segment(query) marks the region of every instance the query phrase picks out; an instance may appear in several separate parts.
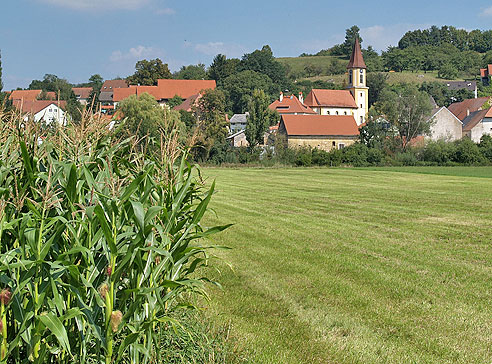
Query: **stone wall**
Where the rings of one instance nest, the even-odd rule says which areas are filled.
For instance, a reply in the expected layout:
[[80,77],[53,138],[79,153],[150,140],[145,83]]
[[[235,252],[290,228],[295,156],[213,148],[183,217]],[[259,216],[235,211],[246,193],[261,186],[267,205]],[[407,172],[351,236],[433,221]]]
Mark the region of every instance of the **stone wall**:
[[358,137],[344,137],[328,136],[324,137],[308,136],[288,136],[288,148],[295,148],[308,146],[312,148],[316,148],[322,150],[329,151],[333,149],[340,149],[342,143],[345,148],[355,143]]

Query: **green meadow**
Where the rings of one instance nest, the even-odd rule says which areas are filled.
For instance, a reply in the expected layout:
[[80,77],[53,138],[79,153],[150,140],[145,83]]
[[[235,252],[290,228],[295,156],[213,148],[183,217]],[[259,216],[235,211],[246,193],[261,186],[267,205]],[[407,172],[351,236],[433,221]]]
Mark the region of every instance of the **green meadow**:
[[217,192],[211,201],[216,214],[209,214],[206,219],[207,224],[235,223],[233,227],[215,236],[213,242],[232,249],[217,251],[222,260],[215,276],[224,289],[213,289],[206,313],[211,320],[228,327],[228,334],[250,363],[492,363],[492,187],[492,168],[433,169],[428,167],[422,171],[414,169],[302,169],[206,168],[203,173],[211,180],[216,178]]

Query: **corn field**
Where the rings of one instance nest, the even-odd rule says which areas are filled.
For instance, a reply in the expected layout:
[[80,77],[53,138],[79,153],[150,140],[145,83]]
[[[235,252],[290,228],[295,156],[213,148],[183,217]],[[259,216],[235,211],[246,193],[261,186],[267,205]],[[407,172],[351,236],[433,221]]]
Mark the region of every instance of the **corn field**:
[[46,128],[15,114],[0,111],[0,333],[0,363],[154,363],[158,361],[159,348],[154,334],[158,329],[180,326],[170,313],[177,307],[188,305],[186,298],[206,294],[205,287],[208,280],[200,275],[209,263],[211,246],[204,246],[204,238],[227,228],[223,225],[204,230],[200,223],[214,191],[214,183],[206,190],[197,167],[188,163],[186,152],[179,147],[177,134],[168,126],[160,141],[147,141],[147,145],[154,143],[156,153],[145,153],[140,140],[115,138],[119,128],[124,128],[124,121],[111,129],[106,119],[88,114],[83,115],[81,124]]

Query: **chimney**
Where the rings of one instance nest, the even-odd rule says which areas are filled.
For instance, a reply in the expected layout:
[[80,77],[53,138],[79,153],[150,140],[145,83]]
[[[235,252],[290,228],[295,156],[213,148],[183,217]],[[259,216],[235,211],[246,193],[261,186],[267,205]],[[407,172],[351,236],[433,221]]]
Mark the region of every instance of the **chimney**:
[[300,92],[299,93],[299,100],[303,105],[304,102],[303,95],[302,91]]
[[283,100],[283,92],[280,92],[280,94],[279,101],[282,102]]
[[471,115],[470,114],[470,109],[467,109],[467,116]]

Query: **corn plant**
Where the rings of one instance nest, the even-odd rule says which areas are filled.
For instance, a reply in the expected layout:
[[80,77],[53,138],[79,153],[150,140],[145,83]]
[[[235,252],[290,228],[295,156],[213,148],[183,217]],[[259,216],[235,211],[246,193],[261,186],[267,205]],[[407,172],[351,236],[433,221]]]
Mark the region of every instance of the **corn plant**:
[[21,363],[118,363],[155,363],[156,329],[180,324],[171,317],[171,311],[184,303],[187,296],[206,295],[205,286],[209,279],[199,275],[209,263],[211,246],[201,245],[213,234],[224,230],[227,225],[204,229],[200,223],[214,192],[214,183],[207,190],[201,181],[198,167],[189,164],[185,152],[177,153],[176,136],[171,132],[162,137],[161,155],[147,155],[137,150],[133,139],[116,140],[105,119],[84,115],[81,124],[52,128],[48,131],[30,121],[23,121],[19,115],[8,115],[0,112],[0,334],[0,362]]

